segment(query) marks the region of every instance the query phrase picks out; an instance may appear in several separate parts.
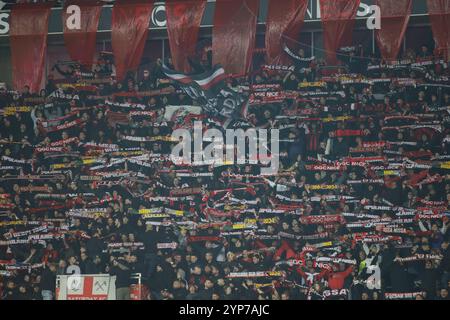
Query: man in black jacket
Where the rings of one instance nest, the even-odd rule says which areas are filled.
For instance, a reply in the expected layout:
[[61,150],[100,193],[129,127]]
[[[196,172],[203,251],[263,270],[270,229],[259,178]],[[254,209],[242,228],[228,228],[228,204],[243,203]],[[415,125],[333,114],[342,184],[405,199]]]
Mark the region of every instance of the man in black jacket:
[[110,271],[110,275],[116,275],[116,300],[130,300],[130,285],[131,283],[130,278],[131,274],[130,267],[127,261],[114,258],[112,260],[112,266]]
[[404,292],[408,292],[412,289],[412,285],[411,276],[408,271],[408,269],[403,262],[396,261],[392,266],[390,273],[390,282],[392,286],[392,292],[399,293]]
[[56,266],[53,264],[45,264],[43,270],[41,278],[41,282],[40,284],[42,292],[42,299],[45,300],[53,300],[56,283]]
[[82,274],[96,274],[101,273],[99,268],[97,264],[96,266],[94,263],[87,254],[86,252],[81,252],[80,257],[81,258],[80,265],[81,270]]
[[443,252],[443,258],[439,266],[439,274],[441,274],[441,278],[440,280],[442,285],[446,285],[450,280],[450,252],[449,241],[447,240],[441,244],[441,248]]
[[421,281],[421,286],[427,293],[427,298],[432,299],[435,297],[438,277],[438,274],[436,270],[433,266],[433,265],[432,261],[426,261],[425,265],[425,269],[421,272],[419,277]]

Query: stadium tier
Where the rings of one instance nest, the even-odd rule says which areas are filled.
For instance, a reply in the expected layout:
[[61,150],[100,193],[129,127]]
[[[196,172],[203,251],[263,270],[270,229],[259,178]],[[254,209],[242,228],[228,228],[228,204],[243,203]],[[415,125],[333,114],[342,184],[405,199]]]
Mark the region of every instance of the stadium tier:
[[[450,212],[450,96],[449,63],[450,0],[186,0],[128,0],[0,1],[0,300],[449,300],[450,272],[449,226]],[[182,303],[178,314],[211,316],[213,309]],[[262,315],[270,310],[256,305],[246,310],[237,304],[232,312]]]

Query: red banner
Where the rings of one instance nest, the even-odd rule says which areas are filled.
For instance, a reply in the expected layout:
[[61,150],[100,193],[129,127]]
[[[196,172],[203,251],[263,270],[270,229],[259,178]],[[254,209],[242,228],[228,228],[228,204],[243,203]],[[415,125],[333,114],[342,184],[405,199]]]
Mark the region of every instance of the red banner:
[[298,39],[308,5],[308,0],[286,0],[282,1],[278,0],[270,0],[268,10],[268,14],[266,22],[266,34],[265,39],[267,62],[269,64],[274,64],[286,62],[286,54],[283,53],[282,44],[285,43],[290,49],[295,51],[294,48],[298,48]]
[[197,42],[200,25],[206,5],[207,0],[188,0],[184,1],[176,0],[166,0],[167,29],[169,41],[172,60],[176,70],[187,73],[191,70],[187,59],[194,54]]
[[14,5],[11,11],[10,24],[10,40],[12,63],[13,85],[16,90],[21,90],[28,85],[32,93],[36,93],[40,90],[45,66],[45,60],[47,44],[48,22],[52,4],[45,3],[43,4],[20,4]]
[[145,0],[117,0],[114,5],[112,12],[112,47],[114,55],[116,70],[116,75],[118,80],[123,80],[129,70],[135,71],[139,66],[148,35],[150,18],[153,7],[153,1]]
[[212,46],[213,54],[213,64],[221,64],[227,73],[238,75],[242,75],[247,74],[250,70],[255,43],[256,25],[259,8],[259,0],[217,0],[215,6]]
[[387,61],[396,59],[399,53],[409,20],[412,6],[412,0],[377,0],[377,4],[381,10],[381,29],[376,30],[376,38],[382,58]]
[[[102,8],[102,4],[98,1],[86,0],[68,0],[65,4],[62,14],[62,19],[65,45],[72,60],[77,61],[84,65],[89,67],[92,66],[95,52],[96,42],[96,37],[99,20]],[[71,19],[72,11],[67,12],[70,6],[75,5],[80,8],[80,29],[73,28],[69,29],[67,23],[71,24]]]
[[324,44],[324,48],[326,52],[327,63],[335,65],[339,62],[336,56],[336,51],[341,47],[351,45],[352,39],[352,35],[354,27],[356,14],[360,4],[360,0],[338,0],[334,1],[324,0],[320,0],[320,7],[322,20]]
[[433,33],[433,35],[436,45],[436,50],[438,54],[448,59],[450,58],[450,0],[428,0],[427,5],[428,5],[429,17]]

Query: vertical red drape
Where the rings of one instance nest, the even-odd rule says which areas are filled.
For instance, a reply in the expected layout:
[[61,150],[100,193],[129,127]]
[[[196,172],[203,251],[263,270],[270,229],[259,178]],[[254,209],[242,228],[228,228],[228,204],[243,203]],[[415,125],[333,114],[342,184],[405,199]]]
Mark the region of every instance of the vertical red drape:
[[412,0],[377,0],[376,4],[381,8],[381,29],[376,30],[376,39],[382,58],[387,61],[396,59],[399,53],[409,20],[412,6]]
[[165,7],[166,7],[167,27],[169,41],[172,60],[176,70],[184,72],[190,72],[190,67],[187,58],[195,53],[196,44],[198,38],[198,34],[207,0],[187,0],[183,1],[177,0],[166,0]]
[[308,0],[270,0],[268,8],[268,15],[266,21],[266,30],[265,41],[267,62],[272,63],[283,62],[286,57],[282,49],[282,43],[285,42],[290,49],[298,48],[298,39],[308,5]]
[[247,74],[250,70],[255,42],[256,26],[259,9],[259,0],[217,0],[215,4],[215,9],[212,41],[213,59],[213,64],[221,64],[227,73],[239,75]]
[[112,12],[112,46],[115,62],[117,80],[123,80],[127,72],[136,70],[139,66],[147,38],[149,29],[150,18],[153,7],[153,0],[116,0]]
[[328,0],[320,0],[320,7],[323,30],[324,48],[326,52],[327,62],[330,64],[337,64],[338,60],[335,52],[342,46],[350,45],[352,41],[352,37],[357,11],[360,4],[360,0],[336,0],[332,1]]
[[[92,66],[95,52],[97,29],[102,8],[102,4],[98,1],[88,0],[68,0],[65,4],[62,14],[62,19],[63,25],[65,46],[72,60],[77,61],[84,65],[89,67]],[[67,19],[70,15],[67,12],[67,8],[72,5],[76,5],[80,7],[81,13],[81,28],[72,30],[67,27]]]
[[12,7],[10,19],[10,42],[12,62],[13,85],[16,90],[22,90],[27,84],[30,88],[31,92],[36,93],[40,90],[45,67],[45,60],[47,45],[48,23],[50,14],[51,4],[46,3],[42,4],[17,4]]
[[434,38],[436,45],[436,50],[438,54],[446,58],[446,59],[450,59],[450,0],[429,0],[427,1],[429,16],[430,20]]

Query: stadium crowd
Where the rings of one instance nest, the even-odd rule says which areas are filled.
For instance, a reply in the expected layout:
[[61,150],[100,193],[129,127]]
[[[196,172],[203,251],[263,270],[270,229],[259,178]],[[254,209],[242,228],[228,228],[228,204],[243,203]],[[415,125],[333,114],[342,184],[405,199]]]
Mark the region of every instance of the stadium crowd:
[[[56,276],[80,270],[82,274],[110,274],[116,276],[117,299],[130,299],[131,274],[140,273],[149,290],[144,299],[308,299],[312,300],[449,299],[450,269],[449,237],[450,99],[448,64],[424,47],[417,53],[409,49],[399,61],[387,65],[375,58],[361,58],[358,47],[348,47],[341,50],[342,66],[331,68],[319,59],[306,56],[304,50],[289,53],[289,63],[256,65],[250,77],[228,77],[225,85],[246,101],[235,112],[233,122],[205,112],[202,106],[164,73],[162,60],[158,59],[151,68],[131,74],[122,82],[115,80],[113,58],[105,52],[92,71],[73,63],[56,65],[39,95],[31,94],[26,86],[21,92],[0,88],[1,127],[0,137],[0,299],[55,299]],[[202,121],[204,128],[271,128],[280,130],[280,169],[276,175],[260,175],[260,163],[252,161],[242,165],[222,164],[175,165],[168,156],[176,142],[170,136],[176,128],[191,128],[194,120]],[[202,61],[191,61],[195,74],[206,72],[212,68],[208,54]]]

